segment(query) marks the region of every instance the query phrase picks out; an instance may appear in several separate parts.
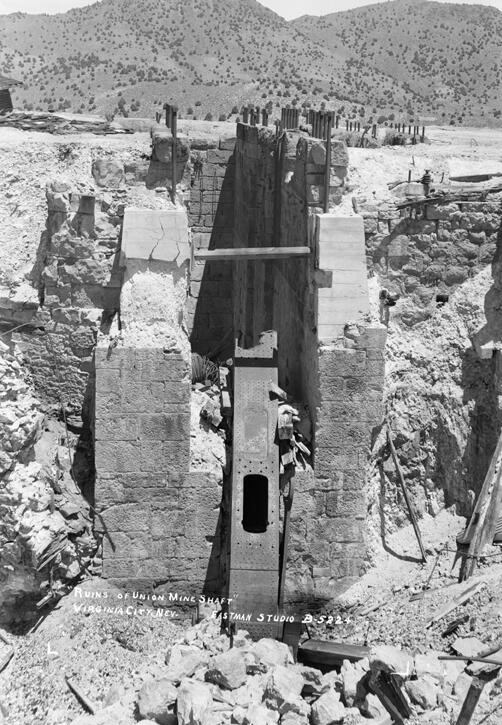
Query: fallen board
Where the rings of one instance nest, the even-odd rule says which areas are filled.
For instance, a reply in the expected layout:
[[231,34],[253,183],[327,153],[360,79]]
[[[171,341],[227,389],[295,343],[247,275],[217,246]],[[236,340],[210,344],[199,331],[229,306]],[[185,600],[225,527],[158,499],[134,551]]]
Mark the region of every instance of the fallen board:
[[302,643],[298,649],[298,661],[304,664],[315,666],[322,668],[330,668],[341,665],[344,659],[354,662],[369,656],[370,648],[366,646],[353,645],[345,643],[313,639],[309,639]]

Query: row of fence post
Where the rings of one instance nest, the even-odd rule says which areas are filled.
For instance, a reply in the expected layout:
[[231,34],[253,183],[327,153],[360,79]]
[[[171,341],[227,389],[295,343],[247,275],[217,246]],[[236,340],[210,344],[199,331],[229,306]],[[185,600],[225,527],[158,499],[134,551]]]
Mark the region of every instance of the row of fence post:
[[242,122],[249,125],[254,126],[260,123],[260,115],[261,117],[261,125],[268,126],[269,113],[266,108],[261,109],[258,107],[249,106],[242,109]]

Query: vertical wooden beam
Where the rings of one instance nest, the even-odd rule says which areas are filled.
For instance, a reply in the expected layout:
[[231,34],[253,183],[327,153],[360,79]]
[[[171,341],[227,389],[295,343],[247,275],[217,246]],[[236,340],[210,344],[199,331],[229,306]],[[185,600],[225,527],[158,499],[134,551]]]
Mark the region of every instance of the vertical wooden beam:
[[330,112],[328,115],[327,129],[326,150],[326,159],[325,182],[324,212],[327,213],[329,209],[329,198],[330,184],[331,162],[331,138],[332,120],[332,116]]
[[177,112],[178,110],[176,106],[171,106],[171,122],[172,144],[172,162],[171,166],[172,178],[172,182],[171,197],[174,205],[176,202],[177,168]]

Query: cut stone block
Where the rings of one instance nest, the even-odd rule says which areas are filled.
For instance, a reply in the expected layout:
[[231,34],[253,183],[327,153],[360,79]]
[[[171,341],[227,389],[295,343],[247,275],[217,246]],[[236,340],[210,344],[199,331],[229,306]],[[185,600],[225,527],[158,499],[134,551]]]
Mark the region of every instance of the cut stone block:
[[188,233],[188,222],[185,210],[177,209],[156,210],[127,207],[124,213],[121,254],[123,265],[129,259],[154,260],[159,261],[174,262],[179,266],[188,261],[190,256]]

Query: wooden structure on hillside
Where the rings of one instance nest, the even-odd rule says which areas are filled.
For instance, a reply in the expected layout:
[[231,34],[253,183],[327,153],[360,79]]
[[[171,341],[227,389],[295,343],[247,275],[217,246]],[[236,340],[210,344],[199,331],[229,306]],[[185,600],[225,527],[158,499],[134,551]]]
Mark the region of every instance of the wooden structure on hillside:
[[23,82],[1,75],[0,73],[0,114],[10,113],[13,109],[13,106],[10,91],[11,88],[15,86],[21,86]]

